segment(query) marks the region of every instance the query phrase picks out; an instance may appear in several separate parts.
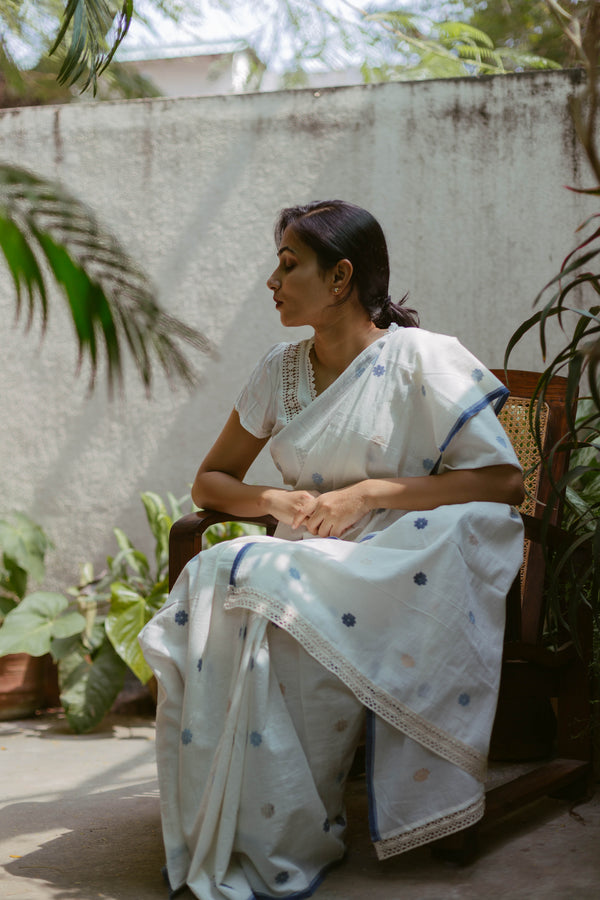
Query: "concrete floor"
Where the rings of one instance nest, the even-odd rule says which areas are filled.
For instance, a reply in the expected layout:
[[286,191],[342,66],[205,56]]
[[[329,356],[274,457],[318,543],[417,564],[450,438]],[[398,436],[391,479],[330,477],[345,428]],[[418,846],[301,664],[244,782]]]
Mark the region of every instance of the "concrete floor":
[[[159,872],[163,861],[154,755],[154,730],[152,718],[113,716],[91,735],[71,735],[59,713],[30,720],[0,723],[0,897],[4,900],[165,900],[166,894]],[[316,895],[316,900],[484,900],[503,897],[512,900],[597,900],[600,896],[600,797],[595,798],[570,812],[565,802],[544,800],[491,830],[482,840],[482,856],[467,869],[434,860],[426,847],[381,863],[377,862],[367,833],[364,785],[359,781],[351,783],[348,800],[349,833],[347,861],[332,871]]]

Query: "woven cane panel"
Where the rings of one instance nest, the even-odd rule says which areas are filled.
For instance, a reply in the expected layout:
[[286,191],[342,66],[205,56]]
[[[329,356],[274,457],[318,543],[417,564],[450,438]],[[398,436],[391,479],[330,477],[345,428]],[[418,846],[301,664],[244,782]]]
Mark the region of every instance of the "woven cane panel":
[[[535,439],[530,429],[529,418],[530,399],[510,396],[499,415],[499,419],[511,442],[524,472],[525,498],[519,508],[521,512],[531,515],[535,512],[536,498],[540,474],[540,457]],[[546,435],[549,407],[545,403],[540,411],[540,430],[543,442]],[[524,577],[529,555],[530,541],[525,540],[523,563],[521,570],[521,584],[523,585]]]

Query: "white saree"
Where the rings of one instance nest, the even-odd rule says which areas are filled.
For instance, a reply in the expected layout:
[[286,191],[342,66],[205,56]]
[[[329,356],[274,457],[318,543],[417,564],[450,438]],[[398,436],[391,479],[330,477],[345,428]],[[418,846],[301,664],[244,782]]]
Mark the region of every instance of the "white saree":
[[[340,539],[316,538],[281,527],[275,537],[242,537],[201,553],[185,568],[166,605],[141,633],[142,648],[158,679],[157,750],[163,830],[170,884],[174,890],[187,883],[199,900],[257,900],[310,897],[325,871],[344,856],[344,784],[366,713],[370,834],[380,859],[467,827],[483,815],[486,758],[497,697],[503,636],[505,595],[522,559],[522,527],[517,511],[501,504],[474,502],[419,512],[376,510]],[[272,435],[271,452],[287,486],[324,492],[371,477],[399,477],[518,462],[495,414],[507,396],[505,387],[453,338],[394,326],[364,351],[326,391],[315,397],[309,358],[310,341],[277,345],[262,359],[236,404],[243,426],[258,437]]]

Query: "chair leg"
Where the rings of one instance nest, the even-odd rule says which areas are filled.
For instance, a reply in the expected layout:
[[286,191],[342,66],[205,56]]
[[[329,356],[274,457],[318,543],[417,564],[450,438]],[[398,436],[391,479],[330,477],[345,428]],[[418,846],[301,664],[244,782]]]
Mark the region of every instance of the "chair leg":
[[431,843],[431,851],[433,858],[459,866],[465,866],[471,864],[479,854],[479,829],[477,824]]
[[592,783],[592,765],[582,768],[581,773],[576,776],[570,783],[558,789],[554,789],[547,794],[553,799],[565,800],[572,803],[581,802],[591,798],[593,794]]

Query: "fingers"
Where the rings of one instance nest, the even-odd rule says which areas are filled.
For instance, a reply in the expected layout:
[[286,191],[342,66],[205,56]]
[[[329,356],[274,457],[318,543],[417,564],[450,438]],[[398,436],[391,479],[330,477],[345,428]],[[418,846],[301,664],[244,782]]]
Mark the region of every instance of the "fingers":
[[311,534],[321,537],[339,537],[349,526],[340,521],[334,514],[321,509],[317,509],[311,515],[307,517],[303,524]]
[[316,504],[316,498],[307,492],[301,492],[296,502],[296,507],[291,521],[292,528],[296,529],[306,524],[307,519],[313,514]]

